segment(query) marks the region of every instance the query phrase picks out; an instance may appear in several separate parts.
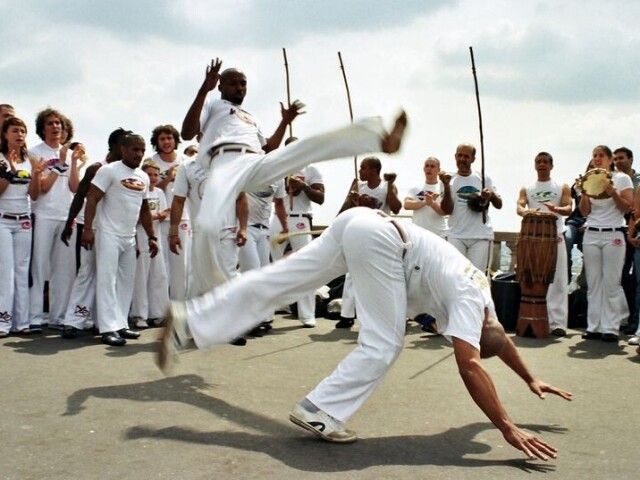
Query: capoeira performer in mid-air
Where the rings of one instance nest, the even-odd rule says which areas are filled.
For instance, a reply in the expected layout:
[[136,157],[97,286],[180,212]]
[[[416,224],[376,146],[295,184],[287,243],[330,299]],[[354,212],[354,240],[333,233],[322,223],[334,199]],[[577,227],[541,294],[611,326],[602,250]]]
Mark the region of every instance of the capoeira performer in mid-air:
[[[245,73],[231,67],[219,74],[222,62],[216,58],[207,68],[205,78],[183,122],[181,134],[184,139],[189,140],[199,133],[203,134],[196,162],[205,165],[211,163],[209,180],[205,189],[201,210],[197,220],[197,227],[210,233],[213,242],[218,242],[229,219],[235,217],[236,199],[240,193],[254,191],[264,187],[311,163],[350,156],[364,152],[380,151],[391,152],[398,150],[401,135],[406,124],[406,116],[403,112],[398,118],[391,134],[387,134],[380,118],[369,118],[344,128],[325,134],[294,142],[282,149],[278,149],[288,125],[303,112],[304,105],[296,99],[288,109],[281,104],[282,119],[271,138],[265,138],[252,115],[240,107],[248,90]],[[231,276],[220,267],[226,262],[216,253],[210,267],[217,284],[227,281]],[[217,86],[221,94],[221,99],[207,99],[208,94]]]
[[256,325],[268,311],[349,271],[352,276],[361,325],[357,348],[346,357],[333,372],[290,411],[291,421],[328,441],[342,443],[355,441],[358,436],[344,425],[375,389],[398,356],[403,346],[407,315],[428,310],[437,315],[439,332],[451,341],[459,372],[471,397],[503,435],[506,441],[530,457],[545,460],[556,455],[556,449],[540,439],[520,429],[509,417],[481,360],[496,355],[522,378],[533,393],[542,398],[548,392],[570,401],[571,394],[538,380],[531,374],[497,320],[487,278],[452,246],[434,234],[412,224],[400,224],[379,211],[357,206],[340,215],[318,239],[284,259],[258,270],[254,270],[202,296],[183,303],[173,302],[159,353],[159,366],[166,370],[175,352],[187,345],[189,330],[199,348],[225,343],[235,335]]

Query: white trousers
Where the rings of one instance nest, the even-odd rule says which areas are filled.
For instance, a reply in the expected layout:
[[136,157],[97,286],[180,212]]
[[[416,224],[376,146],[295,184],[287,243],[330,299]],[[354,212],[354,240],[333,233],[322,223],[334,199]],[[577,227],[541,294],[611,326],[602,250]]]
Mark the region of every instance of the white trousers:
[[[270,238],[269,229],[249,226],[247,230],[247,241],[245,245],[238,249],[240,272],[244,273],[248,271],[260,268],[270,263]],[[262,320],[269,321],[273,319],[275,312],[272,311]]]
[[252,270],[204,295],[186,302],[188,325],[199,348],[226,343],[256,326],[265,315],[277,306],[288,303],[348,271],[352,274],[357,308],[361,325],[356,349],[343,360],[332,374],[321,382],[308,396],[314,404],[339,420],[346,421],[371,394],[398,356],[403,346],[406,316],[406,293],[405,266],[402,257],[403,242],[394,226],[381,216],[358,215],[358,209],[353,209],[339,216],[321,236],[304,248],[259,270]]
[[549,285],[546,297],[548,313],[549,329],[553,330],[557,328],[561,328],[566,330],[568,323],[568,278],[567,251],[564,236],[560,235],[558,238],[556,267],[553,282]]
[[[381,118],[376,117],[362,120],[351,125],[323,134],[296,141],[283,148],[279,148],[264,155],[258,154],[248,154],[224,153],[213,158],[211,164],[211,172],[205,190],[197,224],[212,235],[219,235],[225,219],[214,213],[225,211],[226,206],[234,204],[241,191],[254,191],[266,186],[310,164],[333,159],[347,157],[380,150],[381,141],[385,134]],[[228,279],[218,267],[214,274],[220,283]],[[217,265],[221,263],[216,252],[214,260]]]
[[160,223],[160,229],[161,247],[165,264],[165,270],[167,274],[169,293],[170,298],[174,300],[185,300],[186,296],[188,280],[188,269],[192,247],[192,234],[191,225],[189,220],[181,220],[178,231],[182,247],[180,254],[176,255],[169,250],[168,237],[170,223],[166,221]]
[[32,227],[31,220],[12,220],[1,218],[0,223],[0,332],[19,331],[28,328],[30,323],[29,314],[29,267],[32,239]]
[[[291,251],[295,252],[300,249],[309,244],[313,239],[311,234],[290,237],[287,241],[272,247],[271,251],[274,261],[283,257],[287,245],[291,244]],[[296,300],[298,311],[298,318],[302,320],[311,320],[315,318],[315,292]],[[311,228],[309,219],[305,217],[291,216],[287,216],[288,231],[293,233],[310,232]],[[272,230],[277,229],[281,229],[281,224],[276,217],[272,223]]]
[[247,229],[247,241],[245,245],[239,249],[239,259],[240,271],[244,272],[262,267],[269,264],[270,244],[270,237],[269,230],[265,228],[250,226]]
[[138,242],[140,253],[136,260],[135,277],[130,313],[130,317],[138,317],[143,319],[164,318],[169,306],[169,290],[166,267],[161,246],[161,251],[152,259],[148,247],[144,248],[139,247],[145,242]]
[[62,325],[76,272],[75,248],[76,240],[76,231],[75,227],[68,247],[59,239],[65,225],[65,221],[36,218],[34,227],[33,246],[33,253],[31,261],[31,267],[32,285],[30,289],[30,323],[34,325],[42,325],[43,317],[44,284],[47,279],[49,282],[49,323]]
[[448,242],[467,258],[468,258],[477,269],[486,274],[488,267],[491,264],[492,240],[484,239],[471,239],[447,238]]
[[100,333],[115,331],[128,327],[128,314],[132,299],[136,264],[135,236],[119,236],[96,229],[95,234],[97,294],[97,309],[98,315],[97,322]]
[[75,279],[73,285],[64,320],[64,324],[80,329],[86,328],[87,324],[91,322],[97,325],[96,304],[96,258],[95,249],[88,250],[82,247],[80,251],[81,260],[81,264]]
[[353,319],[356,315],[355,302],[355,297],[353,289],[353,282],[350,274],[347,273],[344,281],[340,315],[345,318],[349,318]]
[[583,260],[586,271],[588,308],[587,317],[587,330],[591,332],[608,333],[618,335],[620,324],[629,316],[628,307],[621,283],[621,276],[624,263],[626,246],[623,232],[598,232],[586,230],[583,239]]

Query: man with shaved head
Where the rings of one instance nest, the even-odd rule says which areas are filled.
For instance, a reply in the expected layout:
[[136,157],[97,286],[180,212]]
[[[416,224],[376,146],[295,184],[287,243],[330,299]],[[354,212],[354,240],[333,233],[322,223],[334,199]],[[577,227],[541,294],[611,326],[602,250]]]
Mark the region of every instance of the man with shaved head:
[[339,215],[320,237],[288,257],[258,270],[254,270],[202,296],[183,303],[173,302],[157,361],[166,370],[175,352],[187,346],[189,330],[199,348],[223,344],[240,331],[253,327],[272,309],[349,271],[352,276],[361,325],[356,348],[290,412],[290,421],[327,441],[347,444],[357,439],[356,433],[346,427],[345,423],[375,390],[402,351],[407,316],[428,310],[438,317],[438,331],[450,341],[461,378],[474,401],[501,432],[507,442],[527,455],[545,460],[556,455],[556,449],[518,427],[510,418],[500,400],[490,375],[481,362],[481,358],[497,356],[522,379],[533,393],[541,398],[548,392],[570,401],[571,394],[536,379],[529,371],[512,343],[497,320],[487,278],[451,245],[436,235],[412,224],[398,222],[380,211],[362,207],[355,207]]

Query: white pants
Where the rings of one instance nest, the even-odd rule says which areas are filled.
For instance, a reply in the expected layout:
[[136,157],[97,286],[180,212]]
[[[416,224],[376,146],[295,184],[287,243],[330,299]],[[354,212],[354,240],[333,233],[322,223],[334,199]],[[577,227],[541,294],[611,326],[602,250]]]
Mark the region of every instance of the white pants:
[[[283,257],[287,245],[291,244],[291,251],[295,252],[300,249],[309,244],[313,239],[311,234],[307,235],[302,235],[291,237],[286,241],[281,244],[274,245],[271,250],[272,256],[275,261]],[[309,294],[296,300],[298,311],[298,318],[302,320],[311,320],[315,318],[315,292]],[[287,219],[288,231],[298,233],[311,231],[311,227],[309,219],[305,217],[288,215]],[[272,222],[272,231],[280,231],[281,227],[280,221],[276,218]]]
[[132,299],[136,264],[135,236],[118,236],[96,229],[95,234],[97,294],[97,307],[98,315],[97,322],[100,333],[116,331],[128,327],[128,314]]
[[591,332],[608,333],[618,335],[620,325],[629,315],[626,299],[621,283],[622,270],[624,263],[626,246],[623,232],[598,232],[586,230],[583,239],[583,260],[586,271],[588,308],[587,317],[587,330]]
[[31,264],[32,285],[30,289],[30,323],[34,325],[42,324],[43,317],[44,283],[49,279],[49,323],[63,325],[67,306],[76,272],[75,248],[76,240],[76,232],[75,228],[67,246],[59,239],[65,226],[65,221],[36,218],[34,229],[33,246],[33,252]]
[[81,260],[80,268],[74,281],[65,316],[64,324],[81,329],[86,327],[90,321],[97,325],[96,316],[96,258],[95,249],[88,250],[82,247],[80,252]]
[[[249,226],[247,230],[247,241],[245,245],[238,249],[240,270],[242,273],[263,267],[270,263],[269,254],[270,256],[270,238],[269,229],[265,228]],[[273,310],[262,320],[267,321],[272,320],[274,316]]]
[[247,230],[247,241],[245,245],[239,249],[239,259],[240,271],[244,272],[262,267],[269,264],[270,244],[270,234],[268,228],[255,227],[250,225]]
[[188,267],[190,263],[192,236],[190,221],[183,219],[180,223],[178,232],[182,248],[178,256],[169,250],[168,237],[170,223],[166,221],[160,223],[160,229],[161,247],[165,264],[169,286],[169,295],[171,299],[178,300],[183,300],[186,298],[188,275]]
[[32,225],[30,219],[18,220],[2,219],[0,221],[0,332],[6,333],[10,331],[20,331],[29,327],[29,267],[32,239]]
[[[380,150],[381,141],[385,134],[381,118],[376,117],[362,120],[351,125],[323,134],[303,139],[272,151],[264,155],[258,154],[250,154],[224,153],[213,158],[211,164],[211,171],[205,190],[197,224],[212,235],[219,235],[224,219],[214,213],[225,211],[226,206],[234,204],[241,191],[254,191],[266,186],[310,164],[333,159],[347,157]],[[214,273],[220,283],[227,279],[219,267]],[[219,266],[221,262],[215,251],[214,263]]]
[[548,313],[549,329],[552,330],[559,328],[566,329],[568,322],[568,279],[567,250],[563,235],[558,236],[556,269],[553,281],[549,286],[546,297]]
[[370,395],[398,356],[403,346],[406,316],[406,293],[405,266],[402,257],[403,242],[394,226],[381,216],[359,215],[356,208],[339,216],[324,233],[305,248],[259,270],[252,270],[204,295],[185,302],[188,322],[193,337],[199,348],[226,343],[256,326],[265,315],[277,306],[288,303],[348,271],[352,273],[357,307],[361,324],[357,348],[343,360],[332,374],[321,382],[308,396],[314,404],[339,420],[346,421]]
[[341,309],[340,315],[345,318],[353,319],[356,315],[355,302],[355,297],[353,289],[353,282],[350,274],[347,273],[344,281],[342,298]]
[[148,247],[144,248],[140,248],[141,242],[138,243],[140,253],[136,260],[135,276],[133,294],[130,312],[130,317],[138,317],[143,319],[164,318],[169,306],[169,291],[167,273],[162,250],[152,259]]
[[187,298],[190,298],[201,295],[215,287],[211,272],[215,267],[213,256],[213,241],[206,232],[194,229],[192,231],[192,247],[191,262],[189,274]]
[[447,238],[448,242],[452,245],[467,258],[468,258],[477,269],[486,274],[489,265],[491,261],[492,244],[492,240],[484,239],[471,239]]

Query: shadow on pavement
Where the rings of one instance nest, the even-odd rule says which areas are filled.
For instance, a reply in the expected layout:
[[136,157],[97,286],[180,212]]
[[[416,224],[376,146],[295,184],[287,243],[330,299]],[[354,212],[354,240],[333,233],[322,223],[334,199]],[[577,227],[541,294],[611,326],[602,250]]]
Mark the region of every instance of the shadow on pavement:
[[[82,389],[72,394],[67,401],[67,410],[62,416],[76,415],[86,408],[84,404],[89,398],[124,399],[145,402],[179,402],[201,409],[244,428],[259,432],[205,431],[176,426],[161,428],[140,425],[125,430],[124,437],[130,440],[145,438],[161,439],[206,445],[216,445],[247,451],[263,453],[295,469],[311,472],[340,472],[366,469],[373,466],[396,465],[421,465],[475,467],[510,467],[529,472],[550,472],[555,470],[555,465],[518,459],[504,460],[483,460],[466,456],[485,454],[491,451],[491,446],[474,440],[479,433],[496,428],[490,422],[475,423],[432,435],[415,435],[375,438],[364,438],[353,444],[339,445],[324,442],[293,426],[242,408],[234,406],[209,394],[213,386],[206,383],[199,375],[182,375],[149,382]],[[565,433],[566,429],[541,425],[522,425],[523,428],[537,432]]]

